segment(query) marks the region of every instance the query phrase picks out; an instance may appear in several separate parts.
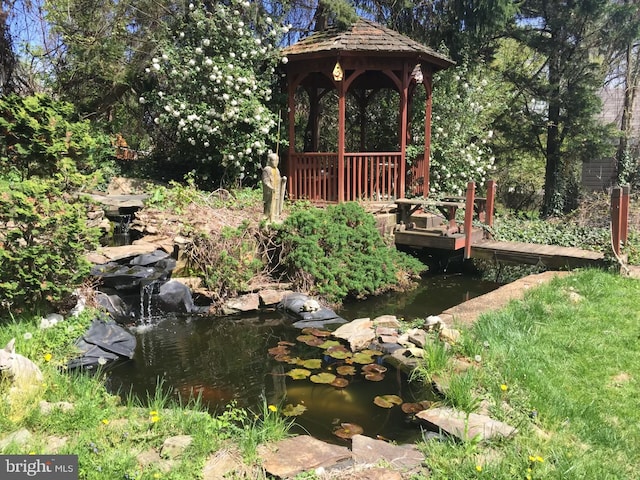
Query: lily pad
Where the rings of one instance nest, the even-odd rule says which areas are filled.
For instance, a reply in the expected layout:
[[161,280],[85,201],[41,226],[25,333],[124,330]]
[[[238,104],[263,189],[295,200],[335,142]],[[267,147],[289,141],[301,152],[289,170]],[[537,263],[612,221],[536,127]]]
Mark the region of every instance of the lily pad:
[[284,362],[289,363],[291,359],[291,357],[287,354],[279,354],[275,356],[274,355],[274,360],[278,361],[279,362]]
[[388,370],[385,366],[373,363],[365,365],[362,368],[362,372],[367,373],[384,373]]
[[303,361],[300,365],[306,368],[313,369],[317,369],[321,368],[322,364],[322,360],[320,359],[308,359]]
[[341,426],[334,430],[332,433],[340,438],[347,439],[351,439],[353,436],[361,434],[364,432],[364,429],[359,425],[351,423],[342,423]]
[[343,388],[349,385],[349,381],[343,378],[339,377],[338,377],[329,385],[339,388]]
[[280,355],[286,355],[290,353],[289,347],[288,349],[287,346],[282,345],[278,345],[278,346],[268,349],[268,353],[273,356]]
[[307,409],[307,407],[301,404],[295,405],[295,406],[291,404],[287,404],[286,406],[282,408],[281,413],[285,416],[297,416],[303,414]]
[[427,409],[431,406],[433,402],[427,401],[421,401],[423,402],[407,403],[403,403],[401,406],[402,411],[407,414],[414,414]]
[[384,408],[391,408],[395,405],[401,405],[403,402],[402,398],[396,395],[391,394],[387,395],[377,396],[374,399],[374,403],[378,406]]
[[333,346],[326,349],[326,354],[335,359],[345,359],[351,357],[352,353],[345,347],[341,345]]
[[370,355],[362,353],[363,352],[358,352],[352,357],[354,362],[360,364],[364,364],[362,365],[373,363],[373,359]]
[[287,374],[289,376],[295,380],[299,380],[304,379],[310,376],[311,374],[310,370],[300,368],[296,368],[289,371]]
[[302,329],[301,333],[304,334],[309,334],[318,337],[327,337],[331,335],[331,332],[327,330],[323,330],[316,328],[307,327],[307,328]]
[[361,352],[362,353],[372,356],[380,356],[384,355],[384,353],[378,350],[368,349],[361,350]]
[[321,372],[323,373],[316,374],[311,376],[310,379],[313,383],[324,384],[329,384],[333,382],[336,378],[336,375],[326,372]]
[[344,376],[355,375],[356,373],[356,369],[354,366],[348,365],[341,365],[336,368],[336,372],[340,375],[346,375]]
[[318,347],[322,348],[322,344],[323,344],[325,340],[321,338],[310,336],[310,338],[309,338],[302,343],[304,343],[309,346]]
[[322,343],[323,344],[317,345],[321,348],[325,350],[331,347],[341,345],[340,342],[339,342],[335,340],[327,340]]
[[373,381],[381,381],[384,379],[384,375],[382,373],[376,372],[369,372],[371,373],[366,373],[365,378],[366,380]]
[[295,346],[295,343],[287,341],[279,341],[278,344],[280,346]]
[[301,364],[305,361],[299,357],[289,357],[289,358],[286,362],[292,365],[303,365]]

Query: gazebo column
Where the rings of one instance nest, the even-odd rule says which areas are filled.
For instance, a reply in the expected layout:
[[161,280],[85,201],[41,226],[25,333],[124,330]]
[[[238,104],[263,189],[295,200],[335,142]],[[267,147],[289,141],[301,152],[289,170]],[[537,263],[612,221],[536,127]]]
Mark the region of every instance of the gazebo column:
[[287,183],[287,188],[289,197],[297,198],[298,193],[295,188],[297,181],[296,167],[294,158],[295,148],[295,94],[296,84],[290,76],[288,79],[288,135],[289,141],[287,165],[288,169],[289,180]]
[[408,106],[408,94],[409,82],[410,80],[407,67],[407,62],[404,63],[402,77],[402,87],[400,93],[400,133],[400,146],[401,158],[399,168],[400,168],[396,194],[396,198],[405,198],[406,167],[406,150],[407,142],[408,120],[409,111]]
[[338,157],[338,202],[345,202],[345,140],[346,118],[346,99],[345,82],[341,80],[342,81],[336,81],[338,96],[338,137],[337,141]]
[[425,87],[426,93],[425,118],[425,146],[423,168],[423,196],[427,199],[430,189],[430,160],[431,138],[432,99],[432,75],[430,71],[424,78],[423,83]]

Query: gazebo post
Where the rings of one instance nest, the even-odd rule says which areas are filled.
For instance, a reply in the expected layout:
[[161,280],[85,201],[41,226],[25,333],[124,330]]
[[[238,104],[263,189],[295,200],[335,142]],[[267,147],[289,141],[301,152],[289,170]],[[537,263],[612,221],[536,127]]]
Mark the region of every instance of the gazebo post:
[[346,118],[346,94],[344,86],[346,82],[342,79],[336,82],[336,87],[338,94],[338,137],[337,141],[338,157],[338,202],[345,202],[345,140]]
[[408,70],[407,62],[404,61],[402,77],[402,84],[400,94],[400,150],[401,154],[400,169],[400,177],[398,183],[396,194],[396,198],[405,198],[406,165],[406,150],[407,142],[408,120],[409,111],[408,106],[408,89],[410,81],[410,76]]
[[289,180],[287,183],[289,197],[297,198],[298,193],[295,188],[297,181],[296,167],[294,158],[295,150],[295,92],[296,86],[291,78],[288,78],[288,135],[289,141],[287,165],[288,169]]
[[430,157],[431,135],[432,100],[432,75],[430,71],[424,78],[423,82],[426,90],[425,121],[425,144],[423,168],[423,195],[425,199],[429,196],[430,186]]

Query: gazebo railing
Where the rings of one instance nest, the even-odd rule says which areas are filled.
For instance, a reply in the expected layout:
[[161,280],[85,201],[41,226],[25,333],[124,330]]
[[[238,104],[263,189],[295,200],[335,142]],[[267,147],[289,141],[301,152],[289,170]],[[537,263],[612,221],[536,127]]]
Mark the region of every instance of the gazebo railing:
[[[400,198],[400,176],[402,156],[400,152],[367,152],[365,153],[345,153],[344,160],[344,183],[342,187],[345,201],[385,201]],[[288,160],[288,192],[291,199],[305,199],[317,202],[338,202],[340,190],[337,153],[314,153],[293,153]]]

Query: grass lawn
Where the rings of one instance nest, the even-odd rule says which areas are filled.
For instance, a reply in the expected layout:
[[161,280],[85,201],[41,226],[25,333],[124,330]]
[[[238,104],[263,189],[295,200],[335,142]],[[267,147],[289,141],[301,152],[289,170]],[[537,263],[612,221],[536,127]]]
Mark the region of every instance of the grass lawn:
[[640,390],[640,281],[598,271],[584,271],[563,279],[557,279],[528,293],[523,301],[513,302],[503,310],[483,315],[466,335],[461,350],[468,356],[481,355],[483,367],[473,373],[476,396],[490,400],[492,416],[506,421],[520,430],[515,438],[492,444],[442,442],[423,445],[429,457],[434,479],[481,478],[504,479],[625,479],[640,478],[640,412],[638,401]]

